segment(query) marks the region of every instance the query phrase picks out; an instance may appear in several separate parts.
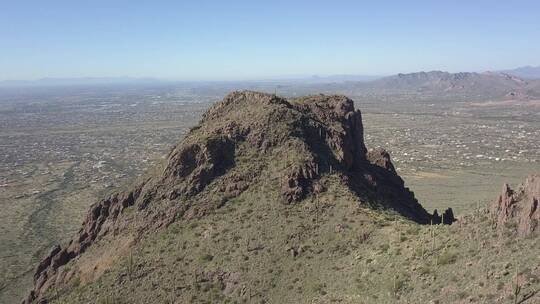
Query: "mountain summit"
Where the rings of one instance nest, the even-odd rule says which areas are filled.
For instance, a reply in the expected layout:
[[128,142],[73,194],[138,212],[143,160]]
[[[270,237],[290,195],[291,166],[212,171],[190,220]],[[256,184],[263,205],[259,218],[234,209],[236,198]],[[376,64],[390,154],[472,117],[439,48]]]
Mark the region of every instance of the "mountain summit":
[[[205,113],[202,119],[168,155],[163,166],[155,169],[142,181],[128,190],[119,192],[100,201],[91,207],[80,231],[67,245],[55,247],[40,263],[34,276],[35,287],[26,301],[54,298],[50,290],[73,292],[74,286],[85,285],[95,282],[114,268],[118,261],[129,254],[132,247],[155,248],[139,245],[147,240],[156,238],[160,231],[173,231],[178,241],[188,242],[193,227],[209,220],[212,227],[225,220],[218,237],[230,240],[224,244],[233,243],[236,237],[257,234],[245,241],[249,252],[265,249],[263,254],[279,259],[282,255],[284,245],[295,256],[306,250],[299,245],[300,240],[327,233],[329,224],[339,231],[346,229],[346,223],[334,224],[329,219],[334,217],[370,220],[379,217],[382,210],[421,224],[441,221],[440,217],[429,214],[417,201],[396,172],[387,152],[382,149],[369,150],[365,147],[361,111],[355,110],[353,101],[345,96],[317,95],[288,100],[274,95],[248,91],[231,93]],[[225,294],[243,293],[240,283],[249,271],[225,259],[221,268],[201,274],[195,270],[183,276],[221,282]],[[266,244],[262,244],[264,229],[281,229],[291,226],[294,231],[268,232]],[[186,248],[186,242],[181,247],[190,257],[201,248]],[[144,279],[133,274],[137,269],[130,269],[129,280]],[[205,238],[217,231],[213,228],[197,238]],[[202,260],[212,260],[215,254],[202,256]],[[224,267],[237,270],[224,272]],[[443,221],[452,222],[453,216]]]

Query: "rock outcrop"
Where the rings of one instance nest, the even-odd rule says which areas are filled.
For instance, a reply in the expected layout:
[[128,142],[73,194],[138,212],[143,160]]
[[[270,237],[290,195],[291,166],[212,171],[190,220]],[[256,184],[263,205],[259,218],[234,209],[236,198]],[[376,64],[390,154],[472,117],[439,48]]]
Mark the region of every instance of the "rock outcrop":
[[60,286],[70,278],[70,273],[61,267],[78,259],[87,249],[106,235],[116,235],[127,229],[142,234],[167,226],[174,221],[201,217],[219,208],[257,183],[271,184],[269,189],[275,189],[284,204],[297,204],[307,197],[326,191],[327,187],[320,182],[323,175],[335,175],[364,202],[392,209],[413,221],[423,224],[431,223],[435,218],[421,206],[396,172],[389,155],[383,148],[367,151],[364,141],[361,111],[355,110],[353,101],[345,96],[331,96],[319,95],[289,100],[274,95],[247,91],[231,93],[204,114],[199,125],[193,128],[182,141],[169,154],[164,165],[132,189],[111,196],[93,205],[88,214],[79,233],[65,246],[57,246],[39,263],[34,276],[34,288],[25,301],[29,303],[42,297],[51,286]]
[[505,227],[515,229],[520,236],[526,236],[535,233],[539,233],[540,229],[540,210],[539,206],[540,196],[540,175],[532,175],[527,178],[523,184],[519,185],[517,189],[512,189],[508,184],[504,184],[502,191],[497,200],[492,203],[489,210],[491,216],[495,223],[500,228]]
[[82,227],[69,243],[63,247],[59,245],[54,246],[47,256],[41,260],[36,269],[34,276],[34,288],[30,293],[24,303],[30,303],[58,281],[62,281],[69,273],[65,271],[60,271],[60,267],[65,265],[69,262],[83,253],[94,241],[110,232],[113,229],[117,229],[116,221],[124,209],[133,205],[140,193],[142,187],[137,187],[132,191],[115,194],[91,206],[83,223]]
[[437,210],[435,209],[433,213],[432,220],[432,224],[441,224],[450,225],[456,221],[458,221],[457,220],[454,215],[453,209],[451,208],[447,208],[443,213],[443,214],[439,216]]

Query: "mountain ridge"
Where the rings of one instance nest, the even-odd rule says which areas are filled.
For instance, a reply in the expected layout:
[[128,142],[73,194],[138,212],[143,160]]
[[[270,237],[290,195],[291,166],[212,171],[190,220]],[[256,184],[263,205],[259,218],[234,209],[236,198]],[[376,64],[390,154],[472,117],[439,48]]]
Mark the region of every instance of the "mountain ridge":
[[394,75],[376,80],[366,85],[367,88],[383,90],[388,93],[395,92],[412,92],[430,94],[437,94],[460,95],[473,98],[534,98],[540,96],[540,92],[536,91],[536,81],[528,81],[509,74],[488,72],[484,73],[468,72],[452,73],[441,71],[429,71]]
[[383,149],[367,150],[364,143],[361,113],[355,109],[353,101],[344,96],[317,95],[287,100],[274,95],[248,91],[231,93],[204,114],[199,125],[195,126],[180,143],[172,149],[162,167],[129,190],[116,193],[92,205],[81,229],[67,245],[54,247],[38,266],[34,278],[35,286],[24,303],[47,298],[48,291],[59,288],[88,275],[84,262],[86,252],[99,245],[105,239],[119,235],[135,235],[130,243],[153,231],[165,229],[174,222],[200,219],[221,209],[240,196],[247,195],[259,187],[267,187],[266,193],[275,193],[276,207],[301,204],[324,194],[330,186],[328,179],[366,208],[381,208],[391,210],[410,220],[423,224],[453,221],[453,213],[446,211],[447,218],[429,214],[417,201],[394,169],[388,153]]
[[540,66],[532,66],[528,65],[530,66],[524,66],[513,69],[510,69],[501,71],[501,72],[509,74],[526,79],[536,79],[536,80],[540,79]]

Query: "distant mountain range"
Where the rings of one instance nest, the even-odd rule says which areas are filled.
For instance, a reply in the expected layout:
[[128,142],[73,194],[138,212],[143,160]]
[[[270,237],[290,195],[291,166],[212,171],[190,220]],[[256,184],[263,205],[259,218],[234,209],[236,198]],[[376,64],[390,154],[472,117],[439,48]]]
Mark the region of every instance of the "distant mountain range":
[[349,82],[366,82],[381,78],[381,76],[367,75],[355,75],[344,74],[340,75],[331,75],[321,76],[317,75],[309,76],[286,76],[274,78],[249,80],[211,81],[178,81],[155,78],[114,77],[92,77],[70,78],[44,78],[33,80],[10,80],[0,81],[0,87],[31,87],[60,86],[78,86],[101,85],[136,84],[178,83],[233,83],[288,83],[311,83],[315,84],[320,83]]
[[379,79],[383,76],[367,75],[355,75],[343,74],[341,75],[335,75],[321,76],[315,75],[309,78],[304,78],[300,79],[301,81],[317,83],[340,82],[350,82],[354,81],[361,82],[373,81],[374,80]]
[[521,67],[514,69],[501,71],[505,73],[519,77],[526,79],[540,79],[540,66],[532,67],[534,66],[523,66],[525,67]]
[[399,90],[405,89],[445,91],[467,90],[473,88],[477,89],[480,87],[488,86],[511,87],[521,87],[525,82],[524,80],[507,74],[493,73],[472,73],[468,72],[452,73],[440,71],[432,71],[428,72],[420,72],[404,74],[399,74],[392,76],[381,78],[370,83],[370,86]]
[[464,72],[460,73],[451,73],[440,71],[432,71],[393,75],[368,82],[357,82],[354,87],[342,85],[341,89],[359,95],[390,96],[397,96],[419,99],[448,100],[474,100],[497,99],[531,99],[540,98],[540,80],[527,80],[510,74],[497,72],[475,73]]
[[163,82],[163,80],[152,78],[117,77],[82,77],[80,78],[44,78],[33,80],[10,80],[0,81],[0,87],[32,87],[55,86],[75,86],[98,85],[108,85],[131,84],[147,84]]
[[[540,79],[535,79],[535,75],[540,76],[540,67],[524,67],[513,70],[480,73],[472,72],[451,73],[443,71],[415,72],[384,77],[353,75],[316,76],[268,80],[209,82],[202,87],[208,90],[224,88],[231,90],[247,88],[272,91],[278,86],[280,92],[287,95],[322,93],[339,93],[354,96],[362,96],[386,99],[406,100],[411,99],[461,101],[516,99],[524,100],[529,99],[540,99]],[[15,87],[79,86],[96,85],[118,85],[143,84],[147,85],[168,83],[173,85],[185,83],[149,78],[116,77],[118,78],[47,78],[30,81],[0,81],[0,88]],[[189,85],[196,87],[207,82],[190,82]]]

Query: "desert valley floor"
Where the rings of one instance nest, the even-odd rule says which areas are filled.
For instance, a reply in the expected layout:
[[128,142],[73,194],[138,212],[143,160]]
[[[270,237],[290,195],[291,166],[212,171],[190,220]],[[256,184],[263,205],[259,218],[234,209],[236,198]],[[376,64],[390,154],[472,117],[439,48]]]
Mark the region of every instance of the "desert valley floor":
[[[224,92],[203,92],[160,87],[134,90],[129,88],[100,90],[67,91],[61,94],[43,93],[21,97],[15,93],[4,95],[0,101],[0,252],[0,303],[9,303],[20,300],[26,292],[36,263],[52,245],[66,240],[77,231],[89,205],[113,189],[124,185],[159,161],[199,119],[201,114],[214,102],[222,98]],[[495,198],[504,182],[515,184],[522,182],[526,175],[540,172],[540,101],[478,102],[463,101],[447,103],[409,100],[391,101],[372,100],[369,96],[350,96],[363,114],[366,144],[371,149],[382,145],[389,150],[397,170],[422,204],[430,211],[452,206],[457,216],[483,207]]]

